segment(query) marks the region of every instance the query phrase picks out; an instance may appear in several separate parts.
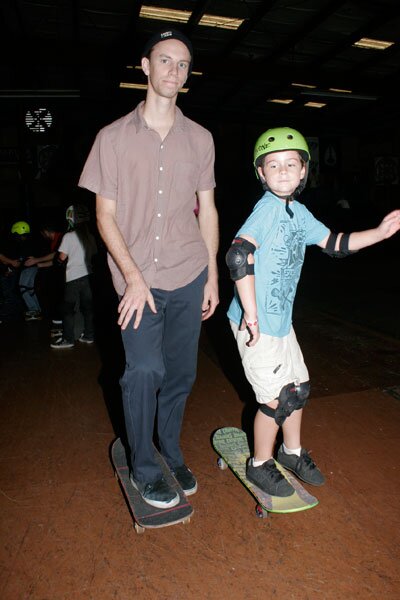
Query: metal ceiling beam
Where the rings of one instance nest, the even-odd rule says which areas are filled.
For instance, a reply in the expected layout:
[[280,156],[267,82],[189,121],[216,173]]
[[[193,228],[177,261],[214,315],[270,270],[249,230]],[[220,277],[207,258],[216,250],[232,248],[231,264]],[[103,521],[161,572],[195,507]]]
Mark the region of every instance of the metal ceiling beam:
[[192,33],[194,28],[196,27],[203,16],[208,6],[211,2],[211,0],[197,0],[197,1],[189,19],[184,28],[185,34],[190,37],[191,33]]
[[[310,68],[318,68],[351,46],[361,38],[370,36],[373,32],[378,30],[381,26],[400,16],[400,6],[388,6],[385,10],[376,15],[367,23],[365,23],[352,34],[344,37],[343,41],[334,45],[324,53],[320,53],[318,57],[315,60],[308,64]],[[377,58],[379,53],[384,59],[384,51],[377,51]],[[357,68],[362,70],[362,64]]]
[[274,49],[265,59],[263,57],[263,62],[270,64],[272,60],[277,60],[288,51],[292,49],[298,43],[320,26],[325,21],[330,17],[348,1],[345,0],[331,0],[326,6],[319,11],[305,23],[303,27],[299,28],[296,32],[288,36],[286,41],[282,44]]
[[[279,58],[301,41],[310,33],[314,30],[339,9],[345,2],[345,0],[331,0],[328,4],[311,17],[304,25],[291,35],[287,35],[287,40],[262,59],[256,61],[256,68],[262,71],[266,68],[270,71],[273,62],[277,62]],[[223,100],[229,102],[236,95],[237,91],[231,90]],[[251,27],[246,31],[246,35],[261,17],[265,16],[265,12],[263,15],[258,14],[258,19],[254,18],[251,23]],[[235,39],[227,46],[222,53],[226,54],[227,50],[232,50]],[[263,7],[265,9],[267,3],[271,9],[273,2],[266,2]],[[238,37],[235,46],[240,42],[243,37]],[[248,80],[248,72],[246,71],[245,79]],[[260,9],[257,13],[261,13]]]
[[230,54],[251,31],[258,22],[270,11],[274,4],[276,4],[277,0],[265,0],[262,5],[258,7],[249,19],[245,19],[226,46],[218,53],[218,57],[221,58],[225,57]]

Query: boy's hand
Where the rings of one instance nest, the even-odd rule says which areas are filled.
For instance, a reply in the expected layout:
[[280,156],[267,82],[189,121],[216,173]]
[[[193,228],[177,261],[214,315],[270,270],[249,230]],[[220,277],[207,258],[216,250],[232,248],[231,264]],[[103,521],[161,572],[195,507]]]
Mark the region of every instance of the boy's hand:
[[400,209],[397,209],[388,214],[382,221],[378,227],[378,230],[382,240],[387,239],[393,235],[400,230]]
[[252,320],[248,319],[244,316],[239,330],[243,331],[246,327],[251,337],[246,343],[247,347],[252,347],[257,343],[260,338],[260,334],[258,322],[257,318]]

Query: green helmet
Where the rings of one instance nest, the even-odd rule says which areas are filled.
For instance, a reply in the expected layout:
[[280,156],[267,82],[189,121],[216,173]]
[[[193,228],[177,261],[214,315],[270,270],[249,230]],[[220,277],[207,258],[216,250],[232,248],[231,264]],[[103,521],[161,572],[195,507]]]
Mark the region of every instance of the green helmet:
[[28,223],[24,221],[18,221],[13,224],[11,228],[11,233],[20,235],[29,234],[30,232],[30,227]]
[[[298,151],[301,157],[304,161],[306,165],[306,172],[298,187],[295,191],[293,195],[298,195],[305,187],[308,175],[308,164],[310,160],[310,152],[306,141],[302,134],[293,128],[287,127],[280,127],[267,130],[257,139],[254,149],[254,165],[258,177],[257,167],[263,162],[261,160],[268,154],[281,151],[294,150]],[[266,185],[263,186],[268,189]]]
[[297,150],[305,162],[310,161],[310,152],[306,141],[302,134],[293,128],[285,127],[278,128],[270,129],[265,132],[257,139],[254,150],[254,165],[256,168],[259,164],[259,159],[269,153],[290,150]]

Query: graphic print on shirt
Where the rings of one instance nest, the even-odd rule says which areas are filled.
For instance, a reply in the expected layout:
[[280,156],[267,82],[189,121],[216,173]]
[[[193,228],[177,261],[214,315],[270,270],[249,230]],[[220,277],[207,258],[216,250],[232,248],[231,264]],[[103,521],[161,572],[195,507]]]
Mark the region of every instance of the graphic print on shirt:
[[270,258],[272,263],[270,268],[271,278],[270,284],[268,285],[265,300],[265,308],[267,314],[280,315],[290,310],[293,303],[304,259],[306,243],[306,233],[304,228],[299,229],[298,224],[285,221],[281,221],[277,233],[276,237],[271,247],[271,254]]

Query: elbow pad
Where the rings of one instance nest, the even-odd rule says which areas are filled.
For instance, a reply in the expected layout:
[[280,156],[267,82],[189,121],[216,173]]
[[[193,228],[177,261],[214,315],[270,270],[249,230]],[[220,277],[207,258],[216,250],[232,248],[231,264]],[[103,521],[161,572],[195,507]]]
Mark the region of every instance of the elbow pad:
[[338,234],[334,233],[330,233],[325,249],[322,251],[332,257],[339,258],[347,257],[357,251],[350,251],[348,246],[350,234],[348,233],[344,233],[341,238],[339,246],[339,250],[335,250],[336,242]]
[[248,255],[253,254],[256,250],[256,246],[244,238],[239,237],[234,239],[226,255],[226,263],[230,271],[231,280],[236,281],[241,279],[248,275],[254,275],[254,264],[248,264]]

